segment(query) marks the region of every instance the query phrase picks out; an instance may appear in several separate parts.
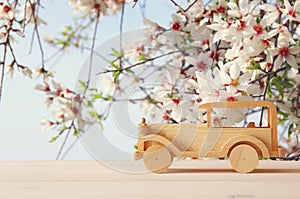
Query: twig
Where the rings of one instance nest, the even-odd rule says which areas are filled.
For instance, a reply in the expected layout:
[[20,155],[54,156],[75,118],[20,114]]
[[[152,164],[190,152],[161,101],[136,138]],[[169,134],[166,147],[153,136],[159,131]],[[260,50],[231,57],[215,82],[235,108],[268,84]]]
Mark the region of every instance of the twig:
[[[110,59],[109,61],[107,58],[96,51],[93,51],[93,53],[105,61],[105,62],[110,63]],[[86,47],[84,48],[90,51],[92,51],[91,48]]]
[[265,78],[265,77],[269,77],[269,76],[277,74],[277,73],[282,71],[286,69],[286,67],[282,67],[274,71],[269,70],[271,71],[269,72],[268,72],[265,74],[260,76],[254,80],[250,81],[249,84],[252,84]]
[[73,148],[80,138],[78,137],[76,137],[76,138],[65,151],[61,156],[60,160],[61,158],[62,160],[65,159],[66,156],[68,155],[72,148]]
[[187,12],[194,4],[198,2],[198,0],[194,0],[184,11],[185,12]]
[[[266,98],[267,90],[269,86],[270,76],[268,76],[267,82],[264,92],[263,96],[263,100],[267,99]],[[261,127],[262,126],[262,122],[263,118],[264,107],[262,107],[261,110],[260,119],[259,126]]]
[[139,1],[139,6],[141,13],[141,14],[144,20],[145,18],[145,13],[146,1],[144,1],[142,5]]
[[[88,89],[90,83],[92,70],[93,58],[93,54],[95,46],[96,40],[97,31],[99,23],[100,14],[100,10],[97,10],[97,12],[95,24],[94,29],[92,42],[91,49],[89,64],[88,69],[88,75],[85,89],[84,89],[81,101],[79,103],[79,107],[82,106],[83,100],[84,99]],[[75,123],[75,118],[74,118],[69,128],[66,136],[64,140],[64,141],[61,146],[58,154],[56,159],[58,159],[60,156],[64,148],[69,135],[72,128],[73,128],[76,130],[74,123]]]
[[210,0],[207,2],[206,3],[204,6],[205,7],[209,5],[213,0]]
[[170,0],[179,10],[186,18],[188,21],[190,18],[186,13],[186,12],[178,3],[173,0]]
[[[97,31],[99,23],[100,14],[100,10],[97,10],[96,20],[95,23],[93,35],[92,40],[91,50],[89,62],[87,82],[86,83],[86,88],[83,93],[83,97],[85,96],[90,83],[92,70],[93,58],[94,53],[93,53],[94,51],[96,40]],[[82,100],[80,103],[80,107],[82,104]]]
[[[135,7],[139,0],[134,0],[134,5],[131,7],[134,8]],[[124,3],[123,2],[123,4],[124,4]]]
[[117,72],[120,71],[120,72],[128,70],[138,66],[144,64],[148,62],[153,61],[160,58],[170,55],[175,53],[182,52],[182,50],[178,50],[176,51],[172,51],[168,53],[164,54],[151,58],[148,59],[144,61],[136,63],[127,67],[121,69],[107,70],[106,70],[102,72],[97,73],[97,75],[107,73]]
[[[119,43],[120,47],[120,53],[123,55],[123,30],[124,14],[125,10],[125,2],[123,2],[122,5],[121,16],[120,20],[119,35],[120,33],[119,41],[120,45]],[[122,57],[119,58],[120,62],[120,66],[122,69]]]
[[[68,138],[70,133],[73,126],[74,120],[73,121],[69,128],[68,127],[68,131],[60,148],[58,153],[56,157],[56,160],[59,160],[59,158],[63,150]],[[61,133],[62,134],[64,131],[61,132]]]
[[4,81],[5,71],[5,66],[7,53],[7,49],[9,41],[9,37],[10,29],[8,29],[4,44],[4,49],[3,56],[2,60],[3,59],[1,62],[2,67],[0,83],[0,101],[1,103],[2,95]]

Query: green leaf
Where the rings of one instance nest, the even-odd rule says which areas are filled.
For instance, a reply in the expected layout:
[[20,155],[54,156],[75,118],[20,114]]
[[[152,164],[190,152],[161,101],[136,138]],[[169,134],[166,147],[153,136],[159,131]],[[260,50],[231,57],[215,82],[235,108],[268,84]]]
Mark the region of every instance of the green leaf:
[[273,79],[272,83],[273,81],[273,84],[278,91],[281,97],[282,100],[284,96],[284,90],[281,84],[280,85],[280,81],[277,80],[279,79]]
[[121,73],[120,71],[117,71],[113,73],[114,83],[118,83],[117,82]]
[[77,137],[79,135],[79,131],[76,129],[74,129],[73,135]]
[[119,65],[115,63],[117,60],[114,60],[110,62],[112,68],[119,69],[121,69]]
[[68,46],[69,46],[69,42],[62,40],[57,40],[56,43],[57,45]]
[[96,88],[91,88],[88,90],[97,92],[99,90]]
[[172,96],[172,94],[168,93],[165,95],[165,98],[171,98]]
[[147,59],[140,51],[139,54],[139,61],[146,61]]
[[125,71],[129,73],[135,74],[134,73],[134,71],[130,69],[126,69]]
[[91,96],[94,100],[103,98],[103,97],[102,93],[94,93],[96,94],[91,94]]
[[288,118],[286,117],[284,117],[277,122],[278,126],[280,124],[282,124],[288,120]]
[[267,91],[267,96],[268,98],[272,98],[272,93],[273,95],[272,90],[272,84],[270,84],[272,83],[268,84]]
[[259,14],[256,19],[257,24],[260,24],[261,18],[261,16]]
[[98,123],[101,130],[103,131],[104,129],[103,123],[99,120]]
[[137,150],[138,150],[138,146],[136,145],[134,145],[134,149]]
[[99,118],[97,117],[99,117],[99,113],[98,115],[97,111],[90,111],[89,113],[91,117]]
[[81,80],[79,80],[79,83],[83,90],[84,89],[85,90],[87,88],[85,83]]
[[52,137],[49,142],[52,143],[56,141],[59,136],[59,135]]
[[246,69],[251,70],[257,70],[261,69],[260,64],[256,62],[254,62],[254,63],[246,67]]
[[65,26],[65,30],[70,31],[73,29],[72,26],[68,25],[70,26]]
[[87,100],[87,105],[85,106],[89,107],[93,107],[93,102],[89,100]]
[[286,118],[290,115],[281,111],[278,111],[278,114]]
[[117,49],[112,48],[113,54],[115,57],[119,58],[123,56],[124,55],[116,50]]
[[113,100],[113,96],[112,95],[108,95],[103,99],[107,101],[112,101]]
[[189,43],[190,42],[191,43],[195,41],[196,40],[192,39],[191,35],[192,34],[187,32],[186,35],[186,37]]
[[287,81],[282,81],[280,82],[283,87],[286,88],[291,88],[295,85],[291,83],[289,81],[288,83],[288,79]]
[[26,21],[23,19],[22,19],[18,21],[17,21],[20,25],[24,25],[22,24]]
[[291,123],[288,129],[288,138],[290,138],[290,135],[293,133],[292,130],[294,128],[294,124],[292,123]]

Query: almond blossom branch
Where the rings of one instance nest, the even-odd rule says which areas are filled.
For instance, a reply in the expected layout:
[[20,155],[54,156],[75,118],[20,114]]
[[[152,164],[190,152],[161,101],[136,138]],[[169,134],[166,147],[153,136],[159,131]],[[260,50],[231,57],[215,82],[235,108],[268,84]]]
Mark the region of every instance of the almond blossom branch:
[[[45,69],[45,65],[44,50],[41,41],[41,39],[38,26],[39,24],[39,23],[36,16],[38,16],[38,10],[40,6],[40,2],[39,0],[35,3],[33,3],[29,0],[28,3],[29,3],[32,10],[32,17],[34,24],[34,32],[36,35],[40,52],[41,54],[41,68],[44,69]],[[34,34],[32,36],[30,51],[31,51],[33,46]]]
[[269,77],[273,75],[275,75],[280,72],[286,70],[286,69],[285,65],[284,67],[278,68],[277,70],[268,72],[251,81],[250,80],[249,84],[252,84],[258,81],[258,82],[267,77]]
[[56,160],[59,160],[61,154],[64,148],[64,146],[65,146],[68,139],[70,133],[73,127],[74,128],[75,128],[74,121],[75,120],[73,120],[70,126],[66,129],[64,129],[59,132],[58,137],[62,135],[63,134],[65,130],[67,130],[67,132],[62,144],[56,157]]
[[[1,72],[0,87],[0,103],[2,99],[3,86],[4,82],[5,68],[6,59],[7,49],[7,45],[4,45],[3,56],[1,63]],[[7,41],[8,39],[8,35],[6,39]]]
[[[88,75],[85,88],[83,91],[83,93],[80,101],[79,102],[79,106],[78,104],[79,110],[83,105],[83,101],[86,97],[87,90],[88,90],[91,78],[92,69],[93,61],[93,53],[95,46],[97,33],[99,22],[100,15],[100,11],[98,8],[97,12],[93,35],[92,40],[91,50],[89,63],[88,68]],[[76,117],[75,118],[73,118],[71,123],[69,127],[68,126],[68,131],[64,140],[57,155],[56,159],[60,159],[59,158],[64,148],[70,133],[71,129],[74,129],[74,131],[77,131],[76,127],[74,124]],[[80,114],[81,113],[78,113],[75,115]]]
[[176,51],[172,51],[165,54],[160,55],[152,58],[149,58],[141,62],[136,63],[132,65],[125,67],[121,69],[106,70],[102,72],[97,73],[97,75],[106,73],[121,72],[128,70],[133,68],[144,64],[148,62],[150,62],[163,57],[173,54],[180,52],[182,52],[182,50],[178,50]]

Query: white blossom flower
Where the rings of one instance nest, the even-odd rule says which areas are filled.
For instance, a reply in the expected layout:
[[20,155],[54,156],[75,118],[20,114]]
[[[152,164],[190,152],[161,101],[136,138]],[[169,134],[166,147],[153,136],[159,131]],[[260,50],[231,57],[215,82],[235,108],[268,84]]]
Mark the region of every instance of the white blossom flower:
[[195,88],[197,92],[197,97],[198,95],[202,103],[203,102],[220,101],[221,93],[221,88],[223,88],[223,86],[218,73],[216,69],[213,74],[210,70],[205,73],[204,73],[197,71],[195,73],[197,80],[189,79],[188,82],[190,84]]
[[103,91],[108,93],[112,93],[120,86],[117,86],[117,85],[114,81],[112,77],[104,74],[103,76],[102,74],[102,79]]
[[46,83],[42,84],[38,84],[33,88],[40,91],[50,91],[50,88],[48,84]]
[[[150,122],[156,123],[163,122],[165,113],[159,105],[152,103],[146,100],[142,102],[141,107],[145,114],[146,115],[152,119],[152,121]],[[165,118],[168,119],[170,118]]]
[[268,26],[272,24],[277,19],[281,13],[281,10],[277,6],[265,3],[264,3],[260,5],[259,4],[259,8],[264,11],[266,11],[266,13],[264,17],[265,18],[267,23],[265,24]]
[[220,40],[230,41],[231,36],[232,36],[228,28],[230,27],[230,25],[227,21],[223,20],[221,15],[214,15],[213,20],[213,22],[216,22],[206,26],[209,28],[215,31],[216,31],[213,38],[213,41],[216,42]]
[[190,7],[186,13],[190,18],[191,19],[195,19],[200,18],[203,14],[205,10],[205,8],[203,4],[203,1],[202,0],[198,0],[197,2],[192,5],[193,6],[189,5],[190,6],[192,7]]
[[238,5],[235,3],[231,1],[227,3],[227,5],[230,9],[228,10],[228,14],[231,16],[241,18],[246,16],[250,14],[254,16],[256,16],[259,14],[259,10],[257,6],[257,5],[259,2],[259,0],[250,1],[250,3],[249,4],[248,0],[240,0],[239,2],[238,0]]
[[33,75],[34,79],[39,79],[39,78],[43,73],[43,69],[39,67],[35,67],[37,68],[34,68],[32,72],[33,72]]
[[0,2],[0,20],[3,20],[10,21],[14,19],[15,12],[11,5],[9,4],[7,0],[3,1],[5,2]]
[[215,12],[219,14],[226,14],[227,10],[227,2],[224,0],[219,0],[221,1],[216,1],[211,3],[208,5],[209,9],[210,10]]
[[300,22],[299,10],[300,8],[300,1],[298,0],[295,1],[294,6],[293,8],[288,0],[284,0],[285,9],[281,9],[283,13],[287,16],[289,20],[293,21],[297,21]]
[[100,10],[100,12],[103,16],[104,15],[106,14],[107,6],[104,0],[69,0],[69,3],[70,7],[76,11],[80,12],[84,14],[96,14],[97,10]]
[[196,57],[188,56],[184,58],[188,63],[194,66],[195,71],[204,71],[204,72],[211,67],[213,62],[208,53],[201,53]]
[[42,119],[40,122],[42,126],[42,131],[44,132],[48,130],[48,129],[54,125],[54,122],[51,121],[47,119]]
[[220,76],[222,80],[223,85],[227,87],[228,91],[228,94],[231,93],[231,95],[235,95],[236,93],[243,92],[250,94],[260,94],[261,92],[260,86],[257,84],[249,84],[249,82],[253,74],[249,71],[241,71],[242,67],[238,66],[240,62],[233,61],[235,62],[229,62],[224,65],[221,65]]
[[298,69],[298,65],[295,56],[298,56],[300,52],[300,46],[289,46],[289,44],[286,38],[283,37],[278,39],[278,48],[273,50],[272,51],[272,55],[274,56],[278,55],[274,63],[274,69],[276,69],[280,68],[284,60],[295,69]]
[[7,67],[6,68],[6,74],[7,74],[12,78],[15,76],[14,71],[14,67],[13,66],[9,66]]
[[22,70],[22,72],[24,76],[29,76],[27,77],[32,78],[32,70],[27,67],[23,67]]
[[[28,20],[24,22],[27,24],[30,23],[35,23],[33,24],[39,25],[41,24],[46,25],[47,23],[41,18],[40,17],[35,15],[35,13],[32,12],[36,10],[37,5],[35,1],[36,0],[30,0],[25,2],[28,2],[24,5],[23,12],[21,12],[20,17],[24,17]],[[35,16],[33,16],[34,14]]]

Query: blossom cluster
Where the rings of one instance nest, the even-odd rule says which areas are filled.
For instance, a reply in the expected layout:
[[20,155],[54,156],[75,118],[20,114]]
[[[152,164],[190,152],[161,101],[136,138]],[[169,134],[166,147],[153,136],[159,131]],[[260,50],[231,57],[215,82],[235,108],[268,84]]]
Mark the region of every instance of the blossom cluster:
[[94,123],[93,119],[84,117],[82,110],[86,102],[84,98],[78,93],[66,87],[60,83],[58,83],[52,79],[51,84],[45,83],[36,85],[34,89],[44,92],[47,97],[45,103],[48,108],[54,104],[55,104],[56,109],[54,109],[49,119],[47,118],[42,119],[41,122],[44,131],[46,131],[50,128],[59,132],[56,136],[53,136],[51,141],[54,141],[66,131],[72,131],[75,136],[79,133],[83,131],[85,127],[85,125],[89,124]]
[[[300,88],[300,0],[267,1],[251,0],[218,0],[205,6],[201,0],[187,1],[188,6],[184,8],[172,1],[178,10],[172,17],[168,27],[164,27],[149,19],[144,19],[146,28],[144,36],[137,43],[130,42],[126,45],[121,45],[120,53],[113,48],[114,59],[109,62],[110,66],[100,73],[104,78],[104,88],[110,92],[101,91],[82,82],[83,93],[79,94],[52,80],[52,73],[46,70],[44,65],[35,70],[21,64],[16,59],[11,44],[16,41],[15,36],[25,37],[23,31],[25,26],[31,23],[36,25],[34,31],[38,31],[36,26],[47,23],[38,16],[39,1],[27,0],[13,4],[6,0],[0,3],[0,39],[6,50],[11,52],[12,61],[1,60],[1,65],[5,65],[8,74],[13,75],[17,66],[26,76],[39,78],[42,74],[44,82],[35,87],[47,95],[46,106],[56,103],[58,108],[51,117],[42,122],[46,128],[52,127],[58,130],[60,136],[64,131],[72,128],[77,133],[84,130],[85,125],[101,121],[106,115],[94,111],[87,110],[91,118],[83,118],[85,109],[93,108],[96,100],[106,101],[110,105],[117,102],[118,92],[122,93],[128,86],[122,78],[129,80],[130,85],[137,85],[144,97],[136,99],[126,99],[130,102],[141,102],[142,107],[153,122],[207,122],[205,110],[199,110],[198,106],[203,103],[217,101],[272,100],[277,106],[278,110],[278,123],[288,125],[289,133],[293,132],[300,135],[300,102],[299,98]],[[79,21],[75,21],[76,27],[67,27],[61,32],[64,38],[59,40],[48,37],[48,43],[61,45],[61,49],[71,46],[77,47],[81,45],[80,40],[86,40],[85,31],[92,32],[87,29],[101,17],[114,14],[123,8],[125,0],[69,0],[69,4],[72,9],[80,14]],[[212,122],[214,126],[231,126],[245,123],[251,113],[264,115],[264,110],[231,109],[213,109]],[[152,87],[142,85],[155,82]],[[262,124],[265,117],[260,117]]]
[[[24,31],[24,27],[29,24],[34,23],[38,25],[41,24],[46,24],[38,15],[36,11],[37,5],[35,2],[27,0],[22,2],[12,4],[7,0],[0,3],[0,36],[1,46],[3,46],[3,53],[5,55],[1,63],[4,69],[6,66],[6,73],[12,77],[14,76],[14,72],[16,67],[21,71],[23,75],[31,78],[34,71],[29,67],[19,63],[14,52],[13,47],[17,44],[18,38],[24,38],[25,36]],[[13,59],[9,60],[6,55],[10,53]]]
[[[186,9],[181,8],[177,13],[173,14],[169,27],[163,27],[149,19],[145,19],[147,29],[144,42],[140,42],[134,47],[129,45],[128,49],[136,49],[135,53],[130,53],[131,58],[141,64],[131,65],[130,69],[133,70],[134,66],[142,68],[144,71],[152,69],[157,77],[156,82],[160,84],[153,87],[143,101],[142,106],[148,116],[157,122],[205,122],[206,118],[205,113],[197,108],[201,103],[216,101],[234,101],[267,99],[275,102],[278,108],[278,122],[290,121],[290,132],[299,133],[300,118],[295,109],[299,110],[300,72],[300,16],[299,12],[300,6],[300,0],[293,1],[273,2],[266,3],[256,0],[252,1],[244,0],[234,1],[220,0],[205,6],[201,0],[192,2]],[[254,113],[258,110],[237,109],[231,110],[214,109],[212,121],[215,126],[228,126],[237,125],[248,118],[249,111]],[[127,75],[133,72],[111,70],[113,76],[118,72]],[[141,82],[146,80],[141,77]],[[137,79],[133,74],[133,78]]]
[[[38,0],[33,0],[13,1],[5,0],[0,2],[0,47],[2,47],[0,65],[2,69],[3,75],[7,75],[14,77],[16,71],[20,71],[22,75],[40,82],[36,84],[36,89],[45,93],[46,97],[45,103],[48,108],[56,106],[57,107],[50,116],[49,119],[42,119],[43,130],[47,130],[49,128],[54,129],[59,132],[52,141],[56,140],[61,134],[68,130],[74,131],[74,135],[83,130],[86,124],[97,121],[97,114],[91,114],[92,118],[86,119],[83,115],[82,107],[87,103],[83,95],[69,89],[56,81],[53,72],[47,70],[46,62],[43,49],[40,32],[39,31],[40,25],[48,25],[39,15],[40,8],[43,7],[42,2]],[[123,7],[124,1],[118,0],[77,0],[70,0],[69,3],[72,9],[81,13],[83,17],[91,20],[83,21],[88,24],[78,23],[79,28],[68,27],[63,33],[65,40],[60,40],[56,41],[51,36],[43,37],[47,42],[53,44],[62,44],[64,48],[73,45],[78,45],[77,40],[81,39],[84,31],[96,21],[95,19],[106,15],[114,14]],[[25,33],[33,34],[28,36],[36,37],[41,53],[41,57],[40,61],[41,65],[35,68],[22,63],[18,58],[18,55],[14,49],[17,48],[21,38],[25,38]],[[2,92],[3,79],[2,77],[0,84],[1,85],[0,92]],[[31,33],[27,27],[32,25]],[[77,36],[77,38],[70,38]]]
[[119,10],[120,10],[125,2],[124,0],[69,0],[70,7],[75,11],[79,12],[86,15],[93,15],[100,11],[100,14],[103,16],[110,14],[114,14]]

